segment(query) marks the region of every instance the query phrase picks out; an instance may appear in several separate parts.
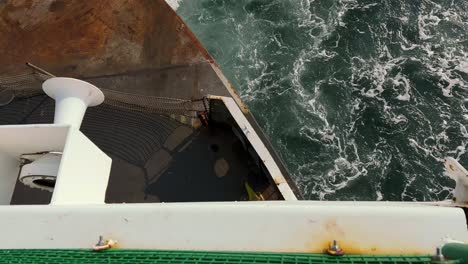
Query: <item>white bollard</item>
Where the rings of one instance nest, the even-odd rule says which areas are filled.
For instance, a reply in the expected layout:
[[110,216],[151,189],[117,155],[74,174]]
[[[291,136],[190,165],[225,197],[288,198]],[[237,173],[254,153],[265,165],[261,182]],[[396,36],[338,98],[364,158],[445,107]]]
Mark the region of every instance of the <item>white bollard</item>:
[[49,79],[43,83],[43,89],[45,93],[56,101],[55,106],[54,124],[64,124],[69,125],[74,128],[79,129],[86,111],[87,107],[97,106],[104,101],[104,95],[100,89],[89,83],[78,79],[62,77],[56,77]]

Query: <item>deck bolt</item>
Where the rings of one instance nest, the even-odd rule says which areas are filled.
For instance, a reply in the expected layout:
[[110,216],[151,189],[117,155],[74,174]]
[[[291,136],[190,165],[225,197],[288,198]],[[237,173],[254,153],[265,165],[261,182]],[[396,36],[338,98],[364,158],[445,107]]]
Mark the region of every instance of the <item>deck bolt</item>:
[[459,260],[451,260],[446,258],[442,253],[442,251],[440,247],[437,247],[436,250],[436,255],[431,258],[431,263],[435,264],[437,263],[442,264],[440,263],[447,264],[451,264],[460,263]]
[[432,257],[431,262],[432,263],[438,263],[447,261],[447,260],[443,255],[440,247],[437,247],[436,250],[436,255]]
[[344,252],[338,244],[337,240],[333,240],[333,242],[331,246],[327,249],[327,253],[330,255],[336,256],[340,256],[344,255]]
[[100,238],[99,239],[96,245],[97,246],[105,246],[106,244],[104,240],[102,235],[98,237]]
[[105,240],[104,240],[103,236],[99,236],[99,241],[93,247],[93,251],[101,251],[109,249],[113,247],[117,244],[117,241],[111,239]]

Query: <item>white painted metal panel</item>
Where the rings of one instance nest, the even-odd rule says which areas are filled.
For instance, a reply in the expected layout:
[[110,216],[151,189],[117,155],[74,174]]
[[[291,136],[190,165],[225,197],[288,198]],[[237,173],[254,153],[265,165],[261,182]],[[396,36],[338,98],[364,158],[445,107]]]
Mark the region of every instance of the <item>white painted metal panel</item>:
[[13,194],[19,171],[19,160],[5,153],[0,152],[0,205],[9,205]]
[[106,190],[108,183],[112,160],[95,145],[84,135],[79,130],[71,129],[65,145],[55,187],[52,198],[51,204],[75,204],[104,203]]
[[348,254],[430,254],[448,237],[468,243],[468,238],[464,214],[461,209],[411,204],[344,202],[297,202],[258,202],[155,204],[124,204],[77,206],[0,206],[0,232],[5,239],[0,240],[0,248],[90,248],[101,234],[108,239],[116,239],[120,248],[143,249],[243,251],[286,252],[323,252],[331,240],[336,239]]
[[27,153],[32,153],[48,151],[62,151],[69,128],[67,126],[50,124],[40,124],[36,125],[10,125],[0,126],[0,151],[14,157],[18,157],[22,154]]
[[68,131],[68,127],[48,124],[42,125],[8,125],[0,127],[0,204],[9,204],[14,190],[19,169],[20,163],[20,155],[28,153],[33,153],[49,151],[62,151]]
[[21,154],[54,151],[63,152],[57,177],[57,181],[52,198],[52,203],[60,204],[89,203],[104,203],[105,194],[108,182],[111,164],[111,159],[78,130],[71,129],[67,126],[48,124],[42,125],[24,125],[0,126],[0,204],[9,204],[13,193],[20,165],[20,158]]

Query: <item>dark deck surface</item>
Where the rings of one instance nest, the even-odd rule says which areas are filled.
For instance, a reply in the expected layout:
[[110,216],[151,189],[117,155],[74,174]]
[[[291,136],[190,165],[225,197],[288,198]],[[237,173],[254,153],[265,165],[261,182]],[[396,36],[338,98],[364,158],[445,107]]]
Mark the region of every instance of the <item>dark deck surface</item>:
[[154,182],[149,184],[146,189],[146,194],[158,196],[161,201],[168,202],[205,201],[236,200],[246,199],[246,191],[243,184],[247,179],[249,172],[249,159],[242,147],[240,142],[229,128],[213,127],[198,130],[192,135],[188,139],[173,150],[173,161],[170,167],[159,175],[155,175]]
[[[86,116],[81,129],[96,145],[113,159],[110,178],[106,196],[106,203],[184,202],[195,201],[232,201],[247,200],[247,194],[244,184],[248,182],[251,187],[262,194],[270,185],[267,175],[262,175],[252,154],[247,151],[239,137],[230,125],[214,122],[206,127],[193,128],[166,115],[124,111],[107,105],[91,108]],[[26,113],[21,119],[21,123],[48,123],[53,121],[54,101],[42,95],[23,100],[17,100],[0,109],[2,123],[17,122],[18,110],[22,109]],[[51,197],[50,193],[26,187],[18,182],[13,197],[12,204],[48,204]]]

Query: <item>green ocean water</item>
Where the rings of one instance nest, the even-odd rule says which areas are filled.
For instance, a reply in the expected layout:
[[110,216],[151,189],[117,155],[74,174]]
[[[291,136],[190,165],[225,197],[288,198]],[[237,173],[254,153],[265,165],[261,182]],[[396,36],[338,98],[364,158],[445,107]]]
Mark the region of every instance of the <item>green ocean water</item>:
[[185,0],[180,2],[178,12],[207,48],[248,105],[280,154],[306,199],[339,200],[383,200],[426,201],[450,198],[454,182],[443,174],[443,158],[449,156],[458,159],[461,164],[468,168],[468,107],[468,0],[257,0]]

